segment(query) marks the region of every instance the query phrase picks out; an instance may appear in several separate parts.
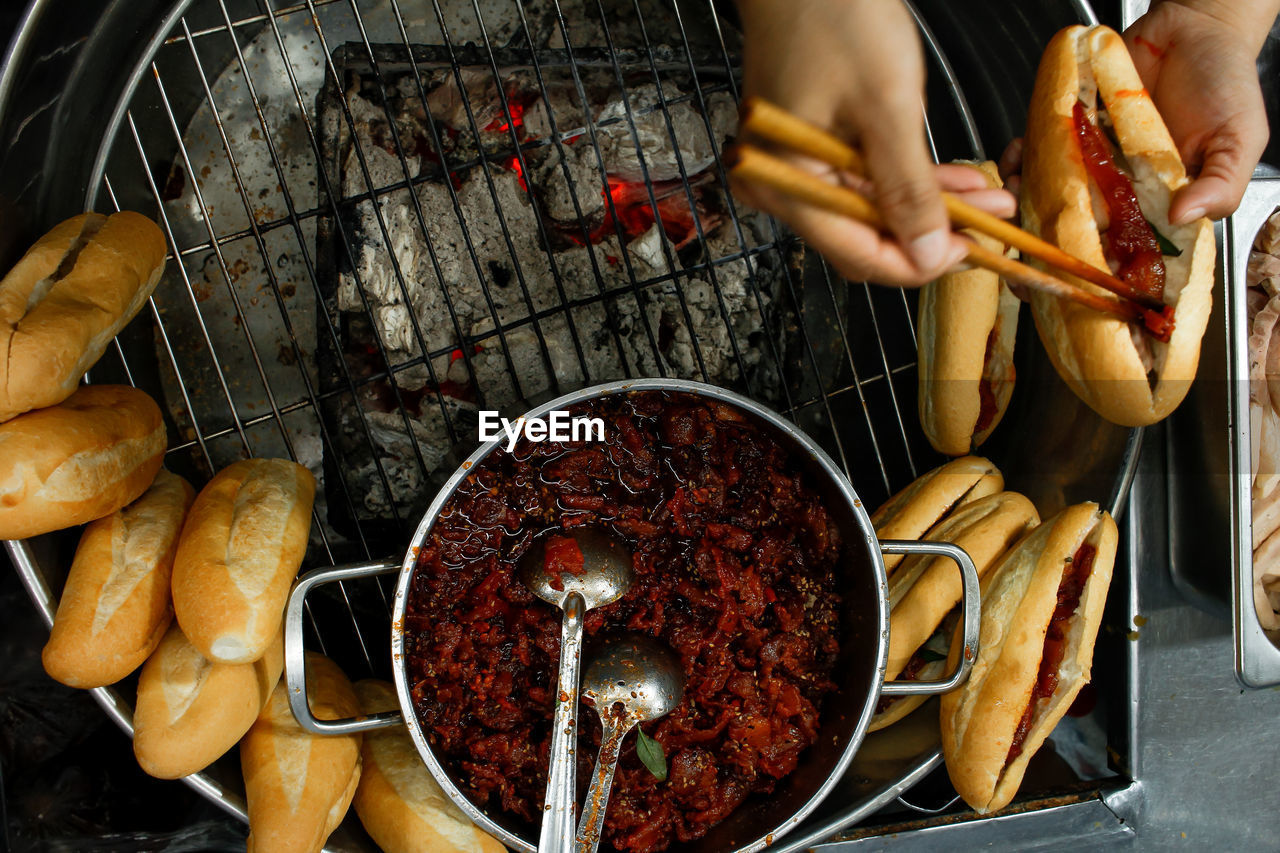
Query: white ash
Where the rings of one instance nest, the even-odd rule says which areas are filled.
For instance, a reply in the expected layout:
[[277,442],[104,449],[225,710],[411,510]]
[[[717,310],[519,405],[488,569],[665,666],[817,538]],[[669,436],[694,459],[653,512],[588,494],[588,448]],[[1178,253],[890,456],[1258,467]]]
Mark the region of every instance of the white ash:
[[[637,151],[637,140],[642,151],[649,180],[656,181],[679,179],[682,175],[676,152],[678,148],[685,175],[692,176],[710,167],[715,161],[715,153],[736,128],[736,111],[729,96],[721,91],[707,96],[707,107],[715,144],[708,133],[706,120],[690,100],[668,105],[664,113],[656,86],[650,85],[631,91],[626,103],[620,98],[605,106],[597,115],[597,123],[617,122],[601,126],[598,137],[609,174],[631,181],[642,181],[645,177]],[[663,81],[662,95],[668,102],[679,99],[685,94],[670,81]],[[627,116],[627,102],[632,115]]]
[[[353,204],[345,218],[356,255],[353,268],[340,272],[336,301],[341,312],[368,313],[402,390],[416,391],[447,376],[462,386],[472,381],[484,407],[512,411],[557,392],[628,376],[672,376],[740,386],[745,372],[755,393],[769,398],[781,387],[770,349],[781,346],[777,305],[780,271],[773,266],[758,267],[754,285],[742,259],[684,273],[683,264],[702,264],[744,251],[735,230],[722,224],[723,189],[703,189],[705,253],[691,247],[681,254],[657,224],[623,246],[614,232],[590,246],[576,245],[584,232],[569,191],[575,192],[589,233],[603,219],[605,183],[588,136],[562,145],[527,146],[524,153],[535,202],[503,156],[481,165],[458,173],[457,210],[445,179],[430,178],[408,189],[398,157],[368,139],[386,134],[387,114],[356,92],[348,96],[372,180],[393,188]],[[669,108],[687,175],[712,166],[715,151],[733,131],[735,116],[727,95],[710,98],[714,143],[698,110],[688,99]],[[365,407],[375,450],[398,498],[424,488],[423,472],[401,415]],[[632,93],[631,104],[651,181],[679,178],[673,143],[652,84]],[[631,127],[626,120],[600,126],[598,122],[625,115],[617,95],[597,112],[597,129],[608,174],[628,180],[641,179]],[[570,86],[553,84],[549,104],[536,100],[523,115],[528,140],[550,133],[548,110],[564,138],[582,113]],[[428,472],[443,459],[452,442],[433,393],[427,393],[411,426]],[[437,120],[457,123],[461,97],[451,77],[429,91],[427,102]],[[358,162],[350,150],[342,161],[342,192],[355,198],[369,191]],[[765,240],[764,218],[752,214],[741,219],[748,250]],[[494,82],[488,72],[463,75],[473,105]],[[364,498],[367,510],[382,514],[391,511],[380,488],[368,488]],[[400,110],[421,112],[421,103],[400,82]],[[377,482],[372,456],[354,475],[356,482]],[[395,115],[396,126],[412,133],[424,115]],[[472,373],[447,353],[456,347],[468,352]],[[669,82],[662,91],[670,101],[687,95]],[[425,352],[439,353],[429,369],[421,361]],[[643,286],[638,283],[671,277],[675,260],[675,280]],[[492,134],[482,133],[481,146],[490,152]],[[409,165],[416,172],[429,166],[417,158]],[[426,234],[414,206],[415,198],[426,220]],[[592,98],[600,93],[599,81],[591,83]]]

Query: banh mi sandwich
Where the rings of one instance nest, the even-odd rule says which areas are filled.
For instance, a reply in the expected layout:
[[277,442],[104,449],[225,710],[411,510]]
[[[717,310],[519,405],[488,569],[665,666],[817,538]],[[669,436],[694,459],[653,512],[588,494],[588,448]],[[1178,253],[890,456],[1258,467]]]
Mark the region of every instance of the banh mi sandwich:
[[[889,583],[890,615],[889,647],[885,675],[887,680],[936,680],[944,675],[950,646],[954,635],[946,618],[957,610],[963,596],[963,582],[957,565],[947,558],[919,554],[904,560]],[[1040,522],[1038,514],[1028,498],[1013,492],[1003,492],[974,501],[952,513],[926,533],[924,540],[953,543],[968,553],[980,578],[984,577],[1005,552]],[[926,696],[883,697],[868,731],[877,731],[902,719],[926,701]]]
[[[979,812],[995,811],[1010,803],[1021,783],[1028,762],[1066,712],[1083,686],[1089,681],[1094,647],[1112,573],[1118,538],[1115,522],[1093,502],[1067,507],[1028,534],[994,567],[982,583],[982,611],[978,655],[966,684],[941,698],[940,720],[944,757],[952,784],[964,800]],[[947,664],[952,668],[960,661],[958,643],[951,650]]]
[[167,431],[159,406],[147,394],[130,386],[92,385],[81,387],[59,405],[24,413],[0,425],[0,539],[23,539],[93,521],[108,515],[136,500],[150,487],[160,469],[167,446]]
[[[361,749],[362,769],[352,805],[369,835],[385,853],[505,853],[506,849],[500,842],[482,832],[442,790],[424,764],[406,729],[398,727],[365,732]],[[368,679],[356,682],[354,688],[363,712],[370,715],[400,709],[394,686],[387,682]]]
[[[871,517],[872,524],[880,539],[917,540],[948,513],[965,504],[999,492],[1003,487],[1003,477],[994,464],[982,457],[968,456],[947,463],[922,475],[888,500]],[[886,570],[890,575],[903,559],[903,555],[886,555],[883,559]]]
[[[320,735],[302,730],[290,707],[288,684],[283,680],[278,683],[257,718],[240,742],[241,769],[244,779],[249,830],[247,853],[318,853],[345,816],[357,788],[361,773],[362,734]],[[329,720],[358,716],[361,710],[353,686],[335,662],[319,654],[306,651],[307,698],[316,719]]]
[[[1020,302],[994,272],[976,267],[946,274],[922,288],[919,300],[917,337],[918,359],[918,406],[922,428],[936,451],[952,456],[963,456],[984,442],[1002,418],[1013,391],[1015,377],[1013,355]],[[992,188],[1003,186],[994,163],[967,164],[983,173]],[[1006,248],[997,239],[967,230],[965,234],[977,243],[998,253]]]
[[[1087,262],[1116,273],[1136,294],[1172,309],[1174,328],[1167,344],[1157,340],[1134,324],[1040,292],[1031,293],[1033,314],[1040,337],[1059,375],[1088,405],[1112,423],[1140,427],[1163,419],[1183,400],[1195,376],[1200,346],[1210,310],[1216,248],[1211,223],[1205,219],[1174,227],[1167,216],[1173,194],[1189,182],[1177,149],[1139,76],[1120,36],[1106,27],[1073,26],[1057,33],[1046,50],[1040,65],[1029,110],[1022,177],[1021,204],[1022,227]],[[1076,285],[1105,293],[1093,285],[1073,278]]]
[[116,683],[142,665],[160,643],[172,618],[170,579],[179,532],[195,491],[184,478],[161,469],[146,492],[130,505],[90,523],[83,532],[58,604],[49,640],[41,652],[45,671],[58,682],[80,688],[92,688]]
[[167,247],[163,232],[154,222],[138,213],[123,211],[108,215],[85,213],[60,223],[34,245],[0,281],[0,422],[24,412],[57,404],[72,394],[87,370],[100,358],[112,339],[137,315],[153,291],[163,271]]

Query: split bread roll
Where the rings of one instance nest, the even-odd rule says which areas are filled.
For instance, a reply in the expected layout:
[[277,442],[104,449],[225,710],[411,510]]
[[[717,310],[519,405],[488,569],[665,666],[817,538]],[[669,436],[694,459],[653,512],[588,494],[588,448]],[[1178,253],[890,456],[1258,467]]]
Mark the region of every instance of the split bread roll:
[[170,578],[179,532],[195,491],[182,477],[161,469],[150,487],[139,499],[128,506],[89,524],[81,537],[58,607],[49,639],[42,652],[43,667],[52,678],[75,688],[92,688],[115,683],[140,667],[160,642],[171,619]]
[[[1145,257],[1164,272],[1163,286],[1143,287],[1174,309],[1175,328],[1168,343],[1159,342],[1133,324],[1039,291],[1030,296],[1038,332],[1058,373],[1077,395],[1107,420],[1126,426],[1143,426],[1163,419],[1183,400],[1196,373],[1200,346],[1210,312],[1216,250],[1212,225],[1207,218],[1176,228],[1167,219],[1171,197],[1189,181],[1178,151],[1139,76],[1121,36],[1106,27],[1073,26],[1057,33],[1042,57],[1029,110],[1022,175],[1021,204],[1023,227],[1091,264],[1107,270],[1109,259],[1121,265],[1116,273],[1130,283],[1148,281],[1147,276],[1124,261],[1116,246],[1145,244]],[[1141,215],[1129,218],[1115,211],[1086,164],[1086,139],[1097,139],[1095,125],[1114,140],[1104,144],[1120,174],[1118,195],[1137,200]],[[1073,283],[1102,294],[1102,289],[1076,278]],[[1087,126],[1077,127],[1077,104]],[[1113,176],[1117,170],[1102,164],[1096,168]],[[1131,239],[1120,232],[1147,235]]]
[[[880,539],[916,540],[948,513],[965,504],[1002,491],[1004,478],[992,462],[980,457],[970,456],[954,460],[924,474],[893,496],[871,516],[872,525]],[[883,558],[886,571],[892,573],[905,556],[885,554]]]
[[[403,727],[366,731],[361,749],[362,759],[361,777],[353,801],[353,805],[366,831],[385,853],[504,853],[506,847],[475,826],[441,789],[425,766],[410,737]],[[367,715],[400,709],[394,686],[386,682],[371,679],[357,682],[354,689],[363,711]]]
[[207,659],[222,663],[249,663],[261,657],[279,629],[290,587],[302,562],[307,544],[316,483],[307,468],[282,459],[250,459],[233,464],[216,475],[197,496],[183,527],[174,566],[172,584],[175,615],[185,634]]
[[172,625],[157,649],[146,662],[140,674],[134,720],[134,752],[141,768],[155,778],[176,779],[202,770],[232,749],[251,727],[280,680],[283,664],[283,632],[279,633],[261,660],[244,664],[224,664],[209,662],[189,641],[176,624]]
[[[951,456],[962,456],[983,443],[1002,419],[1013,392],[1015,375],[1013,357],[1020,302],[996,273],[979,267],[947,274],[921,288],[918,312],[918,405],[922,428],[935,450]],[[1003,187],[994,162],[967,164],[984,174],[991,188]],[[981,246],[997,253],[1007,248],[996,239],[967,229],[964,234]]]
[[107,516],[138,498],[151,485],[162,464],[168,440],[160,409],[148,395],[129,386],[83,386],[59,405],[25,414],[0,425],[0,539],[22,539],[85,523]]
[[[361,774],[361,734],[321,736],[306,732],[297,723],[290,708],[287,683],[280,681],[253,726],[241,741],[240,753],[246,791],[249,828],[248,853],[309,853],[321,850],[330,834],[339,826],[352,800]],[[358,716],[361,711],[351,684],[336,664],[323,656],[307,652],[308,698],[316,719],[327,720]]]
[[[889,647],[885,677],[890,680],[935,680],[943,676],[950,645],[955,640],[951,631],[941,630],[948,615],[956,611],[963,598],[963,582],[956,563],[944,557],[922,555],[906,558],[889,582],[890,616]],[[1002,492],[966,504],[933,527],[922,539],[955,544],[971,557],[980,580],[1014,544],[1039,523],[1038,512],[1027,498],[1015,492]],[[871,722],[869,732],[882,729],[905,717],[926,701],[926,696],[886,697]]]
[[23,412],[54,405],[70,396],[87,370],[99,359],[110,342],[139,311],[156,286],[164,267],[166,248],[164,235],[155,223],[140,214],[124,211],[108,216],[89,212],[61,223],[36,243],[0,282],[0,422]]
[[[984,580],[978,657],[964,686],[941,697],[940,719],[944,756],[951,782],[962,798],[978,812],[996,811],[1009,803],[1019,788],[1028,763],[1089,680],[1094,646],[1113,569],[1118,537],[1115,522],[1094,503],[1068,507],[1032,531],[1006,555]],[[954,643],[948,661],[949,668],[958,664],[960,648]]]

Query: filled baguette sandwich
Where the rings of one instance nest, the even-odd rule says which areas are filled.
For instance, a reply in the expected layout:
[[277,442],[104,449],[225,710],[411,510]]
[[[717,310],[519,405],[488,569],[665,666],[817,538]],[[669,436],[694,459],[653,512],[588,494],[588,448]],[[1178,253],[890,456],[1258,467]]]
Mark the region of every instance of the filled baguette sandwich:
[[89,522],[107,516],[141,496],[153,482],[161,466],[167,443],[166,428],[158,405],[146,394],[130,386],[83,386],[59,405],[29,412],[0,425],[0,539],[21,539]]
[[[1090,502],[1066,508],[1030,532],[992,569],[982,583],[982,614],[978,655],[966,684],[941,698],[940,720],[944,757],[952,784],[963,799],[978,812],[996,811],[1008,804],[1016,794],[1029,761],[1067,711],[1090,676],[1094,646],[1101,620],[1117,548],[1117,527],[1109,515]],[[952,668],[960,661],[958,643],[951,648],[948,664]]]
[[209,660],[221,663],[247,663],[261,658],[281,625],[286,599],[307,548],[316,481],[305,467],[283,459],[251,459],[232,464],[216,475],[197,496],[183,527],[174,564],[172,587],[175,615],[187,638]]
[[279,633],[262,658],[252,663],[224,664],[210,662],[195,648],[174,623],[143,666],[138,684],[133,746],[136,759],[144,771],[157,778],[175,779],[203,770],[234,747],[254,723],[280,679],[283,667],[283,632]]
[[100,358],[110,342],[140,310],[153,291],[163,271],[166,252],[165,236],[153,221],[137,213],[123,211],[107,216],[95,213],[82,214],[61,223],[39,240],[0,282],[0,422],[23,412],[54,405],[70,396],[87,370]]
[[[402,726],[365,732],[361,749],[362,763],[360,779],[353,801],[353,806],[367,832],[385,853],[504,853],[506,847],[474,825],[441,789],[425,766],[408,733]],[[395,690],[391,683],[369,679],[357,682],[354,687],[363,712],[369,714],[400,709]]]
[[[290,707],[287,683],[281,681],[240,745],[241,765],[245,783],[249,826],[248,853],[318,853],[345,815],[358,785],[361,769],[361,734],[320,736],[301,729]],[[358,716],[361,711],[351,683],[337,665],[322,655],[307,652],[308,696],[313,714],[321,721]]]
[[[950,647],[956,637],[947,617],[959,614],[957,608],[963,598],[963,584],[956,564],[945,558],[918,554],[903,561],[889,583],[890,615],[889,647],[885,675],[888,680],[937,680],[944,675]],[[967,552],[973,561],[979,577],[983,578],[1008,549],[1039,523],[1039,516],[1028,498],[1013,492],[1002,492],[969,503],[949,515],[926,533],[923,540],[953,543]],[[926,696],[884,697],[868,729],[873,732],[895,723],[924,703]]]
[[182,477],[161,469],[150,488],[133,504],[89,524],[82,535],[58,605],[50,637],[42,652],[43,667],[51,677],[70,686],[86,689],[112,684],[133,672],[155,650],[171,620],[170,577],[179,532],[195,491]]
[[[1172,195],[1189,182],[1179,152],[1145,88],[1119,35],[1104,26],[1074,26],[1057,33],[1043,55],[1030,104],[1022,175],[1021,210],[1023,227],[1077,257],[1118,275],[1138,297],[1171,309],[1175,328],[1166,344],[1143,332],[1140,326],[1040,292],[1030,295],[1038,333],[1057,371],[1076,394],[1104,418],[1125,426],[1143,426],[1163,419],[1183,400],[1194,377],[1210,309],[1216,249],[1211,222],[1205,218],[1177,227],[1168,222]],[[1076,285],[1103,293],[1097,286],[1073,278]]]
[[[871,517],[872,524],[880,539],[916,540],[950,512],[965,504],[1002,491],[1004,478],[994,464],[981,457],[969,456],[951,461],[920,476],[882,505]],[[892,573],[903,559],[903,555],[883,555],[886,572]]]
[[[926,285],[920,290],[917,336],[918,362],[918,405],[922,428],[936,451],[952,456],[963,456],[983,443],[1001,420],[1012,395],[1015,377],[1013,355],[1020,302],[995,272],[977,267],[943,275],[939,280]],[[983,173],[992,188],[1003,186],[994,163],[988,161],[969,165]],[[986,235],[966,230],[966,235],[983,247],[1002,253],[1005,245]]]

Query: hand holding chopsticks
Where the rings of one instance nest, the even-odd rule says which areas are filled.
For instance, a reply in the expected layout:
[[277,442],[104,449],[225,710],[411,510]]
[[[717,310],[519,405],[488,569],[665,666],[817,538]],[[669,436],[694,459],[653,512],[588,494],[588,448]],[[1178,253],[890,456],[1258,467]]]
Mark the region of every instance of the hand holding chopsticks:
[[[966,260],[1002,275],[1008,282],[1041,290],[1131,322],[1138,322],[1157,339],[1167,341],[1173,327],[1172,310],[1132,291],[1123,281],[992,215],[971,206],[954,196],[944,194],[944,201],[953,224],[983,232],[1039,260],[1120,295],[1119,299],[1099,294],[973,244]],[[833,184],[749,144],[738,144],[726,157],[733,177],[767,186],[818,207],[852,218],[882,230],[884,225],[878,210],[868,198],[850,188]],[[844,142],[765,101],[749,98],[742,107],[741,136],[755,137],[855,174],[863,174],[861,156]]]

